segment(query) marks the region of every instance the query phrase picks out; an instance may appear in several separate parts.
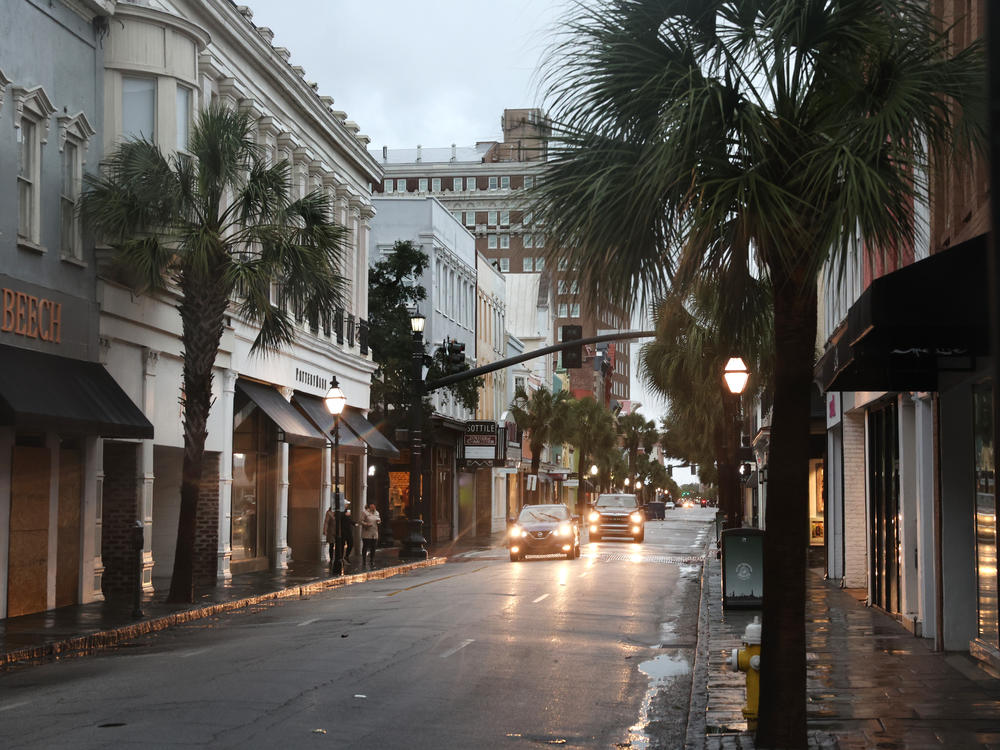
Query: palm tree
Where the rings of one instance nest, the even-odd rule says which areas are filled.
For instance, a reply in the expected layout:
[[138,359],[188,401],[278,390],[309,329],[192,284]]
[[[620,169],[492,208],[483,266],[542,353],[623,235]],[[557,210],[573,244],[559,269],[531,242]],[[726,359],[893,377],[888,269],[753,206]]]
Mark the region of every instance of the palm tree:
[[760,747],[805,747],[805,589],[809,400],[816,339],[818,272],[828,260],[842,269],[852,240],[859,235],[869,248],[906,248],[914,236],[914,200],[927,190],[923,171],[928,143],[945,159],[947,146],[981,141],[985,93],[982,45],[973,44],[956,55],[924,0],[801,0],[793,3],[768,0],[609,0],[598,5],[580,4],[554,47],[543,76],[552,119],[551,155],[537,188],[535,214],[546,223],[548,263],[580,263],[582,285],[593,297],[629,304],[636,293],[658,296],[668,287],[731,265],[766,275],[774,293],[775,380],[767,519],[761,706],[757,738]]
[[[538,475],[542,451],[547,443],[561,443],[567,433],[568,405],[572,398],[567,391],[552,392],[543,387],[531,392],[530,396],[520,385],[516,390],[510,410],[519,428],[528,432],[531,455],[531,475]],[[535,501],[537,503],[539,490],[536,486]]]
[[659,435],[654,422],[647,420],[639,413],[635,412],[625,415],[619,416],[617,420],[617,427],[618,433],[621,437],[622,446],[627,456],[628,474],[633,481],[637,472],[636,464],[640,449],[648,453],[658,441]]
[[[598,465],[601,479],[606,481],[610,474],[610,461],[607,457],[618,446],[614,419],[610,412],[591,396],[570,402],[567,441],[574,446],[578,459],[577,463],[580,480],[590,476],[590,465]],[[578,511],[582,511],[582,480],[578,492]]]
[[[254,122],[249,115],[214,104],[200,114],[189,143],[190,156],[163,154],[156,145],[143,139],[124,142],[106,159],[102,175],[89,177],[80,208],[87,224],[113,249],[116,266],[137,290],[154,293],[172,290],[179,296],[178,308],[182,323],[184,456],[176,552],[169,599],[180,603],[193,601],[193,568],[198,500],[211,399],[212,371],[230,305],[246,320],[260,325],[251,352],[270,352],[294,339],[294,315],[311,321],[326,320],[342,302],[346,282],[337,269],[343,267],[345,229],[333,221],[329,200],[317,191],[295,200],[290,195],[289,166],[285,160],[269,166],[254,139]],[[271,298],[274,284],[279,290],[277,304]]]

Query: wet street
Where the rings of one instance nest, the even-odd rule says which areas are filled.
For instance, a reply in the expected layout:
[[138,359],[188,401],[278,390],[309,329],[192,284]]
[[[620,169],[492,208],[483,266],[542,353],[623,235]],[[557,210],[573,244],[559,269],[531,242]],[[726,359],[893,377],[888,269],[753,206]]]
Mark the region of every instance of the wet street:
[[696,636],[702,555],[712,527],[713,509],[679,509],[648,525],[644,544],[610,540],[584,545],[580,559],[534,558],[511,564],[504,548],[465,553],[443,565],[402,576],[324,592],[309,599],[285,600],[163,631],[97,655],[0,674],[0,745],[6,748],[189,747],[534,747],[538,746],[664,748],[683,747]]

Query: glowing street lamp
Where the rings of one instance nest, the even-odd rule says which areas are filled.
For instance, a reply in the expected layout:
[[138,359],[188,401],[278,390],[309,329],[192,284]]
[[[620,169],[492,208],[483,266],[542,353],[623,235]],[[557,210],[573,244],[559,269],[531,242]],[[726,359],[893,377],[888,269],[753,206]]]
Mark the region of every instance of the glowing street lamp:
[[343,573],[343,517],[344,509],[341,502],[340,495],[339,450],[339,428],[340,418],[346,403],[346,397],[340,388],[335,375],[331,375],[331,385],[324,399],[325,406],[334,419],[333,431],[334,454],[334,494],[333,505],[335,516],[335,536],[333,570],[334,574],[339,575]]
[[724,369],[723,378],[730,393],[735,394],[741,394],[745,388],[749,377],[749,372],[746,365],[742,359],[738,357],[732,357],[727,362]]

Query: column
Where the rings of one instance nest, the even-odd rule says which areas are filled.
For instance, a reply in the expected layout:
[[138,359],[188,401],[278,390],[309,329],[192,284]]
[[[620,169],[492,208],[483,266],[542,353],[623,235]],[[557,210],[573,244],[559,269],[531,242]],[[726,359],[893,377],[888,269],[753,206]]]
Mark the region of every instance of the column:
[[901,600],[900,609],[904,626],[915,631],[919,616],[918,574],[917,559],[918,550],[916,482],[918,471],[915,461],[916,452],[914,428],[915,424],[915,410],[913,401],[907,394],[897,396],[898,409],[899,493],[899,556]]
[[277,500],[275,512],[275,545],[274,568],[280,570],[286,569],[290,551],[287,542],[289,473],[289,446],[287,442],[281,441],[277,443],[278,449],[278,475]]
[[927,638],[935,638],[938,631],[936,601],[936,580],[937,570],[935,552],[934,491],[934,418],[931,392],[913,393],[914,410],[915,460],[916,474],[915,489],[917,513],[917,532],[919,585],[917,610],[921,621],[921,634]]
[[368,269],[368,259],[371,230],[371,221],[375,215],[375,210],[369,205],[364,205],[361,211],[361,235],[360,250],[356,258],[354,278],[358,280],[356,287],[357,291],[355,304],[356,308],[356,314],[361,318],[368,320],[368,286],[366,282]]
[[[142,521],[144,528],[142,586],[144,592],[152,592],[152,570],[154,563],[151,547],[153,515],[152,511],[154,482],[154,439],[146,439],[141,441],[138,465],[139,477],[137,518]],[[149,349],[143,349],[143,378],[142,409],[147,418],[155,425],[155,400],[156,374],[159,352]]]
[[79,598],[81,603],[104,600],[101,584],[103,569],[101,554],[101,488],[103,481],[103,463],[102,459],[103,441],[95,436],[87,436],[83,441],[84,480],[81,513],[81,527],[83,534],[81,545],[80,591]]
[[234,369],[223,370],[222,381],[223,449],[220,457],[219,500],[219,532],[217,578],[228,580],[232,578],[231,567],[232,550],[231,543],[232,509],[232,465],[234,404],[235,386],[238,374]]
[[45,444],[50,456],[49,471],[49,494],[48,551],[46,593],[46,609],[54,609],[56,605],[56,577],[58,562],[58,531],[59,493],[60,459],[60,440],[57,433],[47,433]]
[[324,530],[326,512],[330,508],[332,496],[332,469],[333,451],[332,446],[328,441],[323,450],[322,469],[322,482],[318,524],[319,532],[318,540],[319,548],[318,560],[325,563],[329,563],[329,548],[326,542]]

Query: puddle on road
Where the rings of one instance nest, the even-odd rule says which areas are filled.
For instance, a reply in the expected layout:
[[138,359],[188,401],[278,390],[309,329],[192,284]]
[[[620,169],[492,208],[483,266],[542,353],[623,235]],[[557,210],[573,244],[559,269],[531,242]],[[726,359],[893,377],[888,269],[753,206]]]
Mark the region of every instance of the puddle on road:
[[665,654],[639,664],[639,669],[654,681],[650,687],[654,687],[665,680],[691,673],[691,667],[687,659],[682,656],[674,656]]
[[[651,716],[651,710],[658,692],[668,683],[691,673],[691,665],[689,659],[678,650],[672,650],[674,653],[665,653],[639,664],[639,669],[650,679],[642,704],[637,722],[629,728],[625,740],[620,746],[627,747],[631,750],[647,750],[651,747],[652,739],[645,729],[655,717]],[[661,628],[668,624],[663,622]]]

